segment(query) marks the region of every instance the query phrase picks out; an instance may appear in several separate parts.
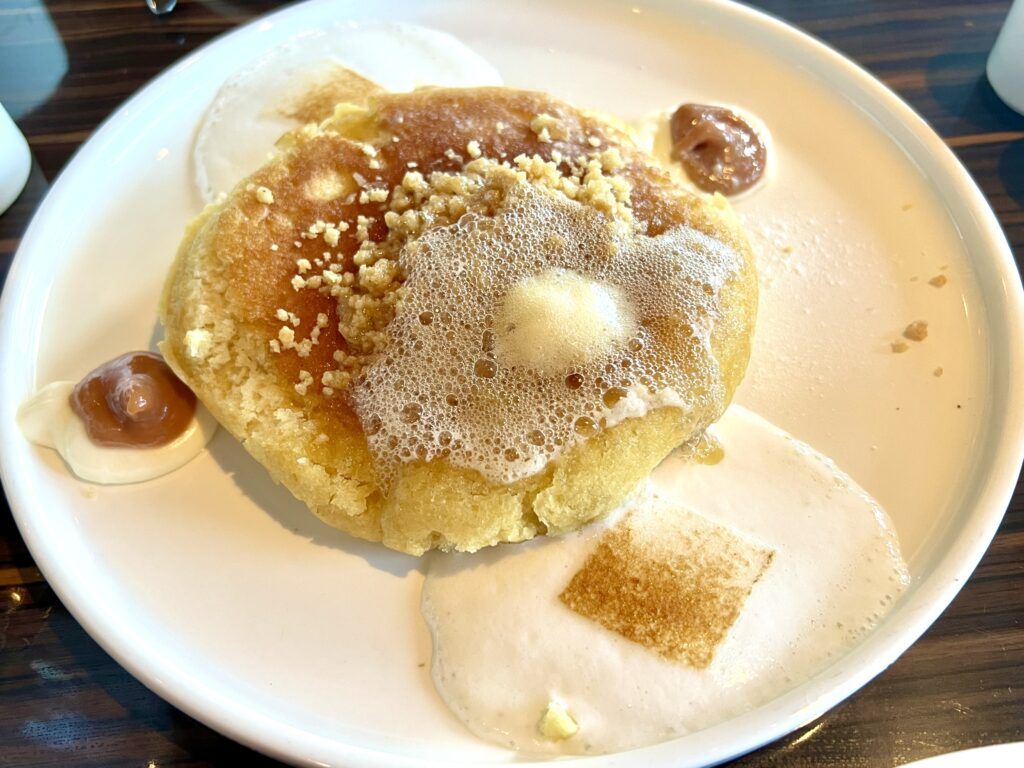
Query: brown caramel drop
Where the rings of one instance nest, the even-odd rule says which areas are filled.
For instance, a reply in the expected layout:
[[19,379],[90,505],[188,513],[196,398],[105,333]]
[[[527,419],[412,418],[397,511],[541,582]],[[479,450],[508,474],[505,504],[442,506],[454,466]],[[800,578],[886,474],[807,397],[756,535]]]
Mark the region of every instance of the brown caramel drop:
[[171,370],[158,354],[141,351],[126,353],[94,369],[77,384],[70,397],[70,406],[84,424],[90,440],[97,445],[142,448],[162,446],[172,441],[183,433],[193,418],[196,406],[196,396]]
[[758,133],[744,120],[727,108],[697,104],[684,104],[677,109],[670,119],[670,133],[673,146],[672,156],[682,164],[690,179],[702,190],[730,195],[744,191],[754,185],[764,173],[767,151]]

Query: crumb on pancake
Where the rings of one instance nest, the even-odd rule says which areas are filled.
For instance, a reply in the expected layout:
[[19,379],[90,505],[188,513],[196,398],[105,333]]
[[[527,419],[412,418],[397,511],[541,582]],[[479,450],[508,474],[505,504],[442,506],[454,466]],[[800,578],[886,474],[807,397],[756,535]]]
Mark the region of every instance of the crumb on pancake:
[[537,136],[539,141],[543,143],[551,143],[556,140],[564,140],[568,134],[566,129],[563,123],[555,117],[547,113],[543,113],[536,116],[530,123],[530,127]]
[[195,359],[201,359],[206,357],[209,353],[212,347],[213,340],[210,332],[204,329],[198,328],[194,328],[187,331],[184,339],[188,357]]
[[[361,175],[354,179],[360,204],[388,202],[382,218],[387,233],[381,241],[369,238],[369,228],[377,223],[377,217],[358,216],[356,234],[359,245],[349,264],[344,254],[325,249],[316,260],[299,259],[292,284],[297,291],[310,289],[336,300],[340,317],[338,327],[350,350],[334,358],[338,366],[321,374],[322,394],[329,397],[347,389],[369,359],[384,351],[389,337],[384,331],[392,319],[402,299],[405,276],[398,261],[402,248],[428,229],[454,223],[468,213],[491,214],[502,205],[511,188],[526,183],[557,192],[601,212],[631,228],[636,226],[630,206],[630,184],[614,173],[624,165],[617,148],[583,153],[573,159],[544,160],[538,156],[519,155],[511,162],[479,157],[455,172],[436,172],[426,175],[410,169],[392,189],[373,185]],[[299,236],[306,241],[321,240],[328,249],[336,249],[348,223],[315,220]],[[310,345],[272,338],[270,347],[275,351],[294,349],[301,358],[308,355]],[[470,156],[481,154],[478,141],[472,140],[467,145]],[[319,274],[306,275],[315,263]]]
[[710,664],[716,650],[739,615],[748,595],[772,560],[774,551],[749,541],[728,528],[686,510],[659,502],[650,516],[629,515],[602,536],[596,548],[559,597],[573,611],[672,660],[702,669]]

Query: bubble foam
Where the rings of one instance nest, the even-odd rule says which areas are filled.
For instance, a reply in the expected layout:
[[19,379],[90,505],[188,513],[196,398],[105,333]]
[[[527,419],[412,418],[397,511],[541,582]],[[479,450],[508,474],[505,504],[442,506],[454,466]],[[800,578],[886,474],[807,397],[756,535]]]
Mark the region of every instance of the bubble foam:
[[[388,329],[389,347],[363,370],[350,393],[383,484],[388,486],[399,463],[440,459],[477,471],[492,482],[507,484],[537,472],[564,451],[628,416],[643,415],[636,402],[670,403],[713,420],[722,409],[725,393],[711,346],[711,333],[721,314],[721,289],[741,266],[741,256],[724,244],[690,228],[678,227],[655,237],[639,234],[587,206],[523,182],[510,189],[503,207],[492,216],[468,213],[455,224],[431,230],[404,248],[399,260],[408,277],[402,302]],[[507,362],[495,347],[502,304],[514,286],[551,270],[561,270],[616,290],[637,324],[625,341],[612,341],[607,351],[557,374]],[[562,330],[553,326],[549,332],[554,339]]]

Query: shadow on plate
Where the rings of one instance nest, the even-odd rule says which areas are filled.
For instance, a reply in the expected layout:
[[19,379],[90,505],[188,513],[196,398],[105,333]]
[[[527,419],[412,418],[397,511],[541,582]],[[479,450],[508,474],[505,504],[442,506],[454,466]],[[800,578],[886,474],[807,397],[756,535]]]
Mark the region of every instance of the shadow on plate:
[[976,52],[951,52],[930,57],[925,67],[925,88],[945,115],[934,113],[931,117],[943,132],[950,129],[945,120],[946,116],[956,118],[957,132],[993,132],[1021,130],[1024,126],[1024,117],[1007,106],[994,91],[984,72],[985,62]]
[[221,428],[206,449],[244,494],[283,527],[317,545],[334,548],[363,559],[374,568],[402,577],[414,571],[423,571],[424,564],[421,559],[390,550],[379,544],[357,539],[324,523],[282,485],[276,483],[265,469],[225,430]]
[[[221,427],[207,447],[209,453],[243,493],[283,527],[317,545],[334,548],[361,558],[374,568],[402,577],[413,571],[425,571],[423,559],[390,550],[380,544],[364,541],[351,536],[324,523],[283,486],[275,482],[265,468],[254,459],[231,434]],[[159,353],[158,344],[163,338],[163,328],[158,320],[154,325],[148,345],[149,350]]]
[[1024,138],[1011,143],[1002,153],[999,160],[999,175],[1007,195],[1024,208]]

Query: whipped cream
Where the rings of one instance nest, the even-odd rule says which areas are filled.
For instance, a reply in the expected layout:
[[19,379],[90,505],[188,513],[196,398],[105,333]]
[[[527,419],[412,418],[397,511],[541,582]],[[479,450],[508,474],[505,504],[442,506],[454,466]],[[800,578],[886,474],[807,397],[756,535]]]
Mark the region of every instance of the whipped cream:
[[[569,535],[491,549],[474,555],[438,554],[430,558],[421,607],[434,641],[432,672],[437,690],[451,709],[478,737],[528,753],[601,754],[647,745],[706,728],[769,701],[825,669],[875,625],[910,581],[891,522],[875,501],[829,459],[750,412],[733,405],[714,429],[724,448],[724,459],[712,466],[670,457],[651,481],[658,494],[683,508],[678,514],[702,516],[775,553],[709,665],[702,669],[673,662],[570,610],[558,597],[615,521],[614,517]],[[538,723],[552,700],[569,714],[579,730],[556,740],[544,735]],[[642,504],[633,500],[633,514],[645,514]]]
[[303,123],[281,110],[304,93],[321,85],[337,67],[345,67],[388,91],[399,92],[426,85],[459,87],[501,85],[501,77],[489,63],[463,43],[447,33],[408,24],[369,22],[346,22],[306,31],[275,47],[231,76],[221,87],[198,128],[194,149],[195,182],[204,201],[210,203],[265,163],[277,140],[285,133]]

